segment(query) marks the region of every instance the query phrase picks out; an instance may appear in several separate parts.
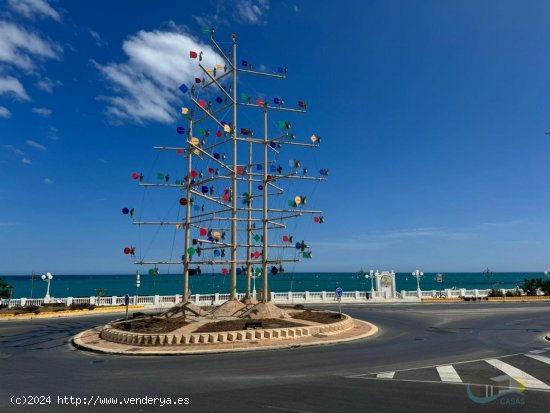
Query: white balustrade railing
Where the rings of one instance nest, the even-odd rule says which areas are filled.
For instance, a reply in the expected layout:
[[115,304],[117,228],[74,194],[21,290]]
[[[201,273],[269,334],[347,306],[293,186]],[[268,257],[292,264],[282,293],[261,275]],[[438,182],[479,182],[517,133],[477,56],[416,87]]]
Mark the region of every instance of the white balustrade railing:
[[[347,291],[343,292],[341,300],[346,303],[359,303],[399,301],[403,302],[420,301],[420,298],[449,297],[480,298],[487,297],[491,290],[471,290],[463,289],[455,290],[448,289],[444,290],[414,291],[400,291],[394,296],[388,291],[374,291],[374,297],[370,291]],[[29,299],[25,298],[15,299],[0,299],[0,305],[12,307],[21,306],[39,306],[44,304],[75,305],[116,306],[124,305],[124,296],[100,297],[82,297],[50,298],[49,302],[44,299]],[[309,292],[271,292],[271,301],[277,304],[295,304],[308,303],[312,304],[333,303],[337,300],[334,291],[328,291]],[[169,307],[182,301],[182,294],[163,296],[130,296],[130,305],[138,304],[153,307]],[[230,299],[230,294],[217,294],[195,294],[190,296],[190,301],[203,306],[218,305]],[[245,293],[238,293],[237,297],[240,301],[245,297]],[[509,291],[516,292],[516,289],[501,289],[503,294]],[[258,298],[254,291],[252,297]]]

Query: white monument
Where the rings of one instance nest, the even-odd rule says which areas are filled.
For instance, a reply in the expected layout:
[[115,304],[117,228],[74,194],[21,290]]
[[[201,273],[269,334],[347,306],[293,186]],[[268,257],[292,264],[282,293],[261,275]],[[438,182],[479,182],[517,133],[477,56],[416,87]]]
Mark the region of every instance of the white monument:
[[383,271],[375,274],[376,291],[381,292],[384,298],[397,298],[396,284],[395,277],[395,271],[388,272],[390,271]]

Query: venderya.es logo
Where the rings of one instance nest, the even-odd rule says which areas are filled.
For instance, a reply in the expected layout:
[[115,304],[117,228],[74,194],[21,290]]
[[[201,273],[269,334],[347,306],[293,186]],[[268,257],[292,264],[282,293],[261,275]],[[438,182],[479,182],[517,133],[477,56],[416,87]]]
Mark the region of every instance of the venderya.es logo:
[[520,378],[513,378],[507,375],[501,375],[490,379],[498,384],[492,385],[476,385],[468,384],[467,389],[468,398],[475,403],[484,404],[495,402],[498,400],[498,403],[502,405],[523,405],[525,402],[524,390],[525,392],[525,384]]

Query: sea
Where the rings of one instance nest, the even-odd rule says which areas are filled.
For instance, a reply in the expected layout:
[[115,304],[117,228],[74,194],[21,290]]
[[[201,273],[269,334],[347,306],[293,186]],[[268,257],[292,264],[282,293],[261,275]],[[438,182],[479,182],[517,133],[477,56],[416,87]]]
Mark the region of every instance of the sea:
[[[182,274],[161,274],[153,276],[146,273],[140,275],[140,287],[136,289],[136,274],[88,275],[53,275],[50,288],[50,297],[86,297],[98,295],[98,290],[103,290],[105,296],[135,295],[168,295],[181,294],[183,289]],[[269,289],[274,292],[333,291],[340,286],[344,291],[369,291],[371,287],[371,280],[357,273],[323,272],[311,273],[287,273],[269,276]],[[515,288],[522,285],[525,278],[544,278],[544,272],[509,272],[493,273],[489,278],[481,273],[443,273],[443,283],[436,282],[436,273],[425,273],[420,282],[420,289],[425,290],[438,290],[448,288],[482,289],[493,288]],[[40,275],[28,276],[0,276],[13,287],[12,298],[43,298],[46,292],[47,283],[41,280]],[[229,293],[230,275],[204,274],[190,277],[191,294]],[[396,281],[397,291],[412,291],[417,289],[416,279],[409,273],[396,273]],[[237,292],[244,292],[246,287],[244,276],[238,275]],[[263,284],[260,277],[251,281],[258,291]]]

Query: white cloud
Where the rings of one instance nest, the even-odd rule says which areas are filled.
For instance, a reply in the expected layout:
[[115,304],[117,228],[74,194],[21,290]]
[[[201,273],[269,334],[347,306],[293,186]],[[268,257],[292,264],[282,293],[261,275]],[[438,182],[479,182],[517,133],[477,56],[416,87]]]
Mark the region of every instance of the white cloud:
[[253,24],[261,24],[265,23],[265,15],[269,8],[269,0],[240,0],[234,5],[236,14],[236,18],[238,22]]
[[2,106],[0,106],[0,118],[10,118],[11,116],[11,112],[6,108]]
[[108,44],[99,34],[99,33],[91,29],[88,29],[88,32],[93,39],[95,40],[96,46],[100,47],[104,46]]
[[198,16],[193,16],[195,20],[199,25],[207,27],[217,27],[229,24],[232,20],[238,23],[253,24],[265,24],[267,13],[270,8],[269,0],[236,0],[229,2],[222,0],[217,0],[214,2],[215,12],[206,15]]
[[43,182],[46,184],[51,185],[55,183],[50,179],[46,177],[47,178],[44,178]]
[[116,121],[128,121],[139,123],[150,121],[170,123],[179,112],[177,105],[182,99],[182,94],[177,88],[183,83],[191,85],[195,76],[201,76],[198,59],[189,59],[189,51],[204,52],[202,63],[205,67],[214,67],[216,63],[223,64],[222,59],[210,47],[172,25],[173,31],[141,31],[124,41],[123,49],[129,60],[125,63],[113,63],[102,65],[92,60],[118,96],[99,97],[107,102],[107,114]]
[[54,87],[57,86],[62,85],[62,83],[56,80],[57,81],[53,81],[47,77],[43,77],[45,78],[38,80],[35,84],[37,88],[48,93],[53,93]]
[[10,22],[4,21],[0,21],[0,61],[26,71],[32,71],[37,68],[31,57],[35,57],[43,59],[59,59],[62,52],[62,47],[58,44],[48,39],[42,39],[36,34],[30,32]]
[[51,18],[58,22],[61,21],[61,15],[57,11],[52,8],[46,0],[8,0],[9,6],[14,10],[27,18],[43,17],[47,18]]
[[25,157],[26,158],[24,158],[20,161],[25,164],[31,164],[31,160],[30,159]]
[[0,222],[0,227],[9,227],[21,225],[19,222],[7,222],[3,221],[5,222]]
[[[10,76],[6,76],[8,77],[0,78],[0,95],[5,94],[11,95],[18,99],[27,101],[31,99],[30,98],[27,93],[24,87],[19,80]],[[0,48],[2,47],[0,44]]]
[[21,150],[17,148],[12,145],[3,145],[3,147],[10,150],[15,154],[20,156],[24,156],[24,152]]
[[55,126],[50,126],[48,133],[48,138],[52,140],[57,140],[59,139],[58,132],[59,132],[58,128],[54,127]]
[[294,3],[293,8],[294,12],[297,13],[299,12],[299,9],[297,5],[295,4]]
[[43,150],[47,150],[47,148],[43,145],[38,143],[38,142],[31,140],[26,140],[26,143],[30,146],[37,149]]
[[45,108],[32,108],[32,112],[45,117],[50,117],[53,111],[51,109]]

